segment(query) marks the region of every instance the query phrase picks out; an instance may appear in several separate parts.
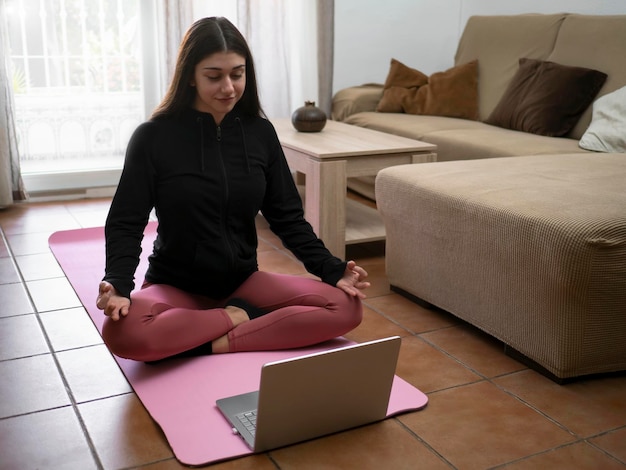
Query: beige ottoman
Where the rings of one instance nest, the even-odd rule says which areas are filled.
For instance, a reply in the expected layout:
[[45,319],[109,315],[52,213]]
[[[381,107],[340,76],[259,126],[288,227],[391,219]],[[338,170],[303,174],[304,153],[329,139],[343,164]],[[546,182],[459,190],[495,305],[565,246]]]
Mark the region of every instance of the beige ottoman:
[[626,154],[570,154],[517,157],[396,166],[381,170],[376,181],[376,198],[387,232],[386,259],[387,273],[392,286],[448,311],[499,339],[529,360],[551,378],[558,380],[596,373],[626,370]]

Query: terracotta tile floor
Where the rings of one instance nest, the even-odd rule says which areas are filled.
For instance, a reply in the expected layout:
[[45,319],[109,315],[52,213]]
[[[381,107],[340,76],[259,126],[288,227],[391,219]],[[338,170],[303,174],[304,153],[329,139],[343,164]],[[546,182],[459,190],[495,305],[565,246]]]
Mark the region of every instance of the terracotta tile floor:
[[[397,334],[404,338],[397,373],[429,395],[427,409],[358,429],[259,455],[217,464],[216,469],[479,469],[609,469],[626,468],[626,375],[580,381],[561,387],[503,354],[501,344],[442,311],[427,310],[391,291],[385,276],[383,244],[351,246],[348,253],[370,272],[373,285],[365,302],[365,318],[361,326],[348,335],[352,340],[363,341]],[[110,199],[22,204],[0,211],[0,457],[0,469],[120,469],[137,468],[157,470],[185,468],[177,462],[163,436],[128,385],[48,249],[47,237],[55,231],[103,224]],[[260,217],[259,222],[259,259],[263,269],[302,274],[302,266],[285,252]]]

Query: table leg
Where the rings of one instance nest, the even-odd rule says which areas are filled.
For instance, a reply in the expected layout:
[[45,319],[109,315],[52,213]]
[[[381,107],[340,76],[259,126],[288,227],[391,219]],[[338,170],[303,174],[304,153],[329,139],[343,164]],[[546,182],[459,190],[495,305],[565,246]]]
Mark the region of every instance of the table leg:
[[336,256],[343,259],[345,255],[346,219],[346,161],[327,161],[325,162],[311,162],[309,172],[306,176],[305,201],[305,216],[312,226],[319,238],[323,240],[327,248]]

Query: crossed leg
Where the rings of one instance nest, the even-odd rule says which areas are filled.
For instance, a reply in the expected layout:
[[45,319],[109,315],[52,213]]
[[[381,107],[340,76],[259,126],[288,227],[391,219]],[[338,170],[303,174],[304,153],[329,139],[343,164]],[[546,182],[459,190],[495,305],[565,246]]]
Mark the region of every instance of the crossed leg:
[[168,285],[151,285],[133,293],[129,314],[117,322],[106,318],[103,329],[103,337],[110,350],[118,356],[145,361],[153,361],[172,356],[207,345],[220,343],[224,349],[216,352],[229,352],[296,348],[315,344],[345,334],[360,323],[362,316],[362,307],[359,299],[350,296],[339,289],[309,278],[261,272],[255,272],[232,294],[269,313],[253,320],[234,322],[232,313],[223,307],[228,299],[216,300],[188,293]]
[[362,307],[359,299],[348,295],[344,291],[313,279],[302,277],[263,272],[256,272],[233,293],[233,297],[239,297],[269,313],[252,321],[242,323],[228,332],[229,352],[261,350],[287,349],[312,345],[331,339],[344,334],[358,326],[362,319]]

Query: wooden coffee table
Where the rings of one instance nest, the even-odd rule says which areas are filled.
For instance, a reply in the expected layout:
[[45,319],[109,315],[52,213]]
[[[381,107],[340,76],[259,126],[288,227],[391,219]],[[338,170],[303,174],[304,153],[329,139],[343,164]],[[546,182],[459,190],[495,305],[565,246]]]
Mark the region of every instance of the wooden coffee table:
[[436,146],[431,144],[343,123],[329,120],[323,130],[317,133],[306,133],[295,131],[289,119],[272,120],[291,170],[305,176],[304,208],[306,218],[331,252],[339,258],[345,258],[345,245],[385,239],[384,226],[377,210],[346,198],[347,177],[375,176],[382,168],[402,164],[431,162],[436,161]]

